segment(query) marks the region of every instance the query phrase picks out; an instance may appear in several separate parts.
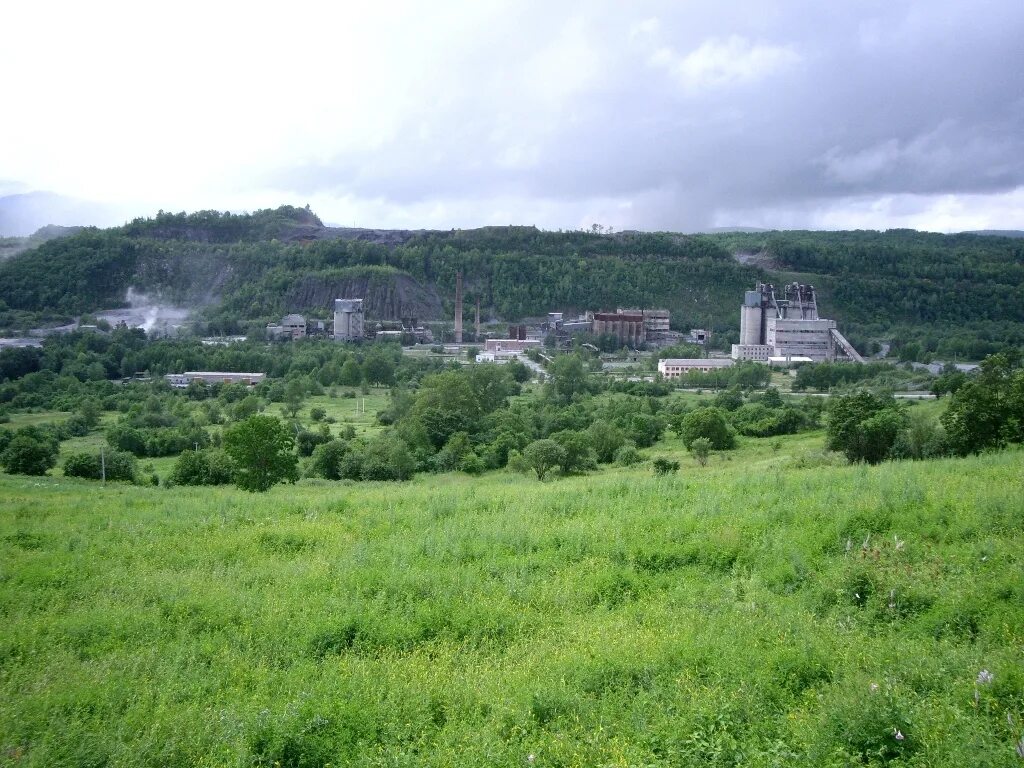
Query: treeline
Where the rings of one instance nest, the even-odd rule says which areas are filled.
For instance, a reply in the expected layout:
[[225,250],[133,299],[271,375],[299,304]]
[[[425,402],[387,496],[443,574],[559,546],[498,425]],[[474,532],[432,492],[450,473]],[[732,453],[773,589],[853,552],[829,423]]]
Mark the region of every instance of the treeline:
[[155,376],[192,370],[239,372],[262,372],[275,379],[309,377],[321,386],[390,386],[398,382],[413,382],[426,373],[444,365],[439,359],[404,356],[397,344],[371,344],[353,347],[340,345],[327,340],[309,339],[294,343],[270,346],[265,343],[249,342],[227,346],[205,345],[196,339],[147,341],[142,330],[119,328],[109,334],[81,331],[46,339],[41,348],[17,348],[0,350],[0,403],[16,408],[52,407],[65,393],[79,391],[81,383],[115,380],[140,374]]
[[961,456],[999,449],[1024,442],[1024,371],[1019,354],[999,354],[985,359],[977,376],[958,378],[946,409],[938,419],[924,412],[911,410],[888,395],[862,390],[832,398],[828,409],[827,444],[830,449],[843,452],[850,461],[874,463],[889,459],[922,459],[953,455]]

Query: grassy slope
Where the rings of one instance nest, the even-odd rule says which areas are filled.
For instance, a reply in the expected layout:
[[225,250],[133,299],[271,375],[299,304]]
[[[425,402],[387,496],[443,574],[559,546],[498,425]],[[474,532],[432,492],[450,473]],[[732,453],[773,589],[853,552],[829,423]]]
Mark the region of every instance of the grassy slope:
[[[1024,716],[1024,583],[1020,539],[1024,525],[1024,453],[869,468],[786,469],[788,455],[810,447],[814,439],[799,435],[776,451],[751,440],[745,458],[659,480],[640,468],[543,483],[512,475],[422,477],[404,485],[303,483],[256,497],[228,489],[143,488],[0,476],[0,763],[25,765],[305,765],[518,765],[535,753],[537,765],[730,765],[847,764],[843,754],[898,756],[920,765],[1016,765],[1007,713]],[[996,675],[974,704],[975,678],[983,667]]]

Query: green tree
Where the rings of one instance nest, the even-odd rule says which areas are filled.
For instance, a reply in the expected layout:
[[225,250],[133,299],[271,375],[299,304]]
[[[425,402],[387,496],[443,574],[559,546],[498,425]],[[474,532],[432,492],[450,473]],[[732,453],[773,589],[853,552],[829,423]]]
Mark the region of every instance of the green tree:
[[892,397],[884,397],[864,390],[849,395],[833,397],[829,404],[828,411],[829,416],[826,431],[828,449],[842,451],[850,461],[876,463],[888,458],[898,436],[905,425],[906,415]]
[[257,414],[226,429],[223,438],[224,449],[237,465],[236,484],[245,491],[264,492],[277,483],[283,481],[293,482],[298,479],[297,465],[298,457],[293,453],[294,439],[288,427],[275,417]]
[[342,366],[338,381],[339,385],[351,387],[357,387],[363,382],[363,370],[357,361],[353,358],[349,357]]
[[0,464],[8,473],[30,475],[45,475],[47,471],[56,465],[58,450],[50,441],[29,434],[17,433],[0,455]]
[[309,475],[321,477],[330,480],[337,480],[341,479],[340,469],[342,460],[351,448],[348,441],[336,439],[329,442],[316,446],[313,450],[307,472]]
[[950,396],[950,403],[941,418],[951,450],[961,456],[1002,447],[1008,442],[1021,442],[1024,438],[1024,368],[1015,368],[1012,360],[1004,354],[990,356],[983,361],[980,373],[968,381]]
[[563,458],[563,448],[555,441],[551,439],[541,439],[528,444],[521,455],[526,466],[535,472],[539,480],[543,481],[550,470],[560,465]]
[[557,402],[564,404],[570,403],[576,394],[586,393],[588,383],[586,370],[581,359],[575,355],[562,355],[555,358],[548,367],[548,372],[550,379],[548,386],[549,395]]
[[697,409],[686,414],[680,422],[680,436],[685,446],[689,449],[695,439],[704,438],[709,440],[713,449],[718,450],[725,450],[732,449],[735,445],[735,438],[724,413],[718,408],[707,407]]
[[594,450],[598,463],[609,463],[613,461],[618,450],[623,444],[625,437],[621,429],[604,421],[594,421],[587,430],[590,443]]
[[705,437],[694,439],[689,448],[690,453],[701,467],[706,466],[711,452],[712,444],[710,440]]
[[597,462],[594,450],[591,445],[587,432],[564,430],[551,435],[551,439],[555,441],[562,449],[562,455],[559,461],[559,467],[563,474],[567,475],[576,472],[580,472],[595,468]]

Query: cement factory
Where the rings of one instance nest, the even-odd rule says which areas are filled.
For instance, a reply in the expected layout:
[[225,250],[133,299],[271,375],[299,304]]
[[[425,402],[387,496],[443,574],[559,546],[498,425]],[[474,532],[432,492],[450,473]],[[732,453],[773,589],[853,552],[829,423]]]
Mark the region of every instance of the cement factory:
[[780,358],[794,362],[831,362],[843,357],[861,363],[865,361],[837,329],[835,320],[819,318],[814,287],[793,282],[786,286],[780,295],[776,295],[774,285],[760,283],[752,290],[746,292],[740,311],[740,342],[732,346],[732,359],[768,362]]
[[[778,290],[772,284],[760,283],[745,293],[740,310],[739,343],[732,345],[730,358],[660,359],[657,370],[666,378],[676,378],[692,370],[707,372],[743,361],[785,366],[803,363],[848,360],[863,364],[863,358],[837,329],[836,321],[819,317],[815,287],[794,282]],[[586,333],[634,350],[642,347],[661,348],[681,343],[705,347],[710,337],[705,329],[691,329],[688,334],[671,330],[669,309],[618,308],[615,312],[585,312],[580,317],[566,319],[562,312],[553,312],[535,322],[508,325],[507,338],[481,333],[480,300],[477,296],[474,334],[470,342],[486,345],[477,357],[477,362],[506,362],[541,346],[570,347],[575,334]],[[434,332],[412,319],[366,322],[362,298],[339,298],[334,301],[333,325],[323,320],[307,321],[302,315],[290,314],[266,328],[270,340],[295,340],[312,336],[331,337],[338,342],[353,342],[373,338],[425,344],[434,342]],[[456,273],[453,332],[449,325],[449,339],[454,339],[453,353],[464,343],[462,273]]]

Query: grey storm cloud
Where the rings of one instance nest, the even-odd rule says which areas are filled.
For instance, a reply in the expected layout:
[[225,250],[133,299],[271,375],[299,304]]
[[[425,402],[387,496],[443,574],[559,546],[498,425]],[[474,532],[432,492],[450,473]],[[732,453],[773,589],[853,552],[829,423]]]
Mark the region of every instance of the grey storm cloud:
[[[19,118],[0,122],[0,171],[0,211],[27,204],[17,194],[56,193],[64,202],[93,201],[124,217],[187,209],[254,210],[286,203],[311,205],[326,221],[380,227],[457,227],[517,223],[553,228],[602,224],[622,228],[689,230],[728,225],[828,228],[910,226],[943,230],[1024,227],[1024,4],[1019,0],[763,0],[456,0],[343,3],[314,0],[297,15],[266,6],[181,0],[174,15],[151,3],[126,14],[117,2],[94,3],[62,3],[62,24],[52,28],[48,3],[12,3],[8,44],[0,48],[0,69],[20,72],[6,84],[5,101]],[[59,208],[52,196],[32,198],[36,219],[72,224],[106,222],[83,207]]]
[[816,207],[835,200],[886,195],[984,194],[1011,191],[1024,185],[1024,4],[1017,2],[938,2],[768,3],[723,10],[719,3],[600,3],[522,5],[497,18],[451,60],[405,112],[399,126],[374,147],[274,169],[266,176],[273,186],[300,194],[350,195],[400,206],[425,205],[435,201],[525,198],[582,210],[594,199],[629,207],[628,224],[650,228],[696,228],[712,225],[724,210],[749,211],[771,206]]

